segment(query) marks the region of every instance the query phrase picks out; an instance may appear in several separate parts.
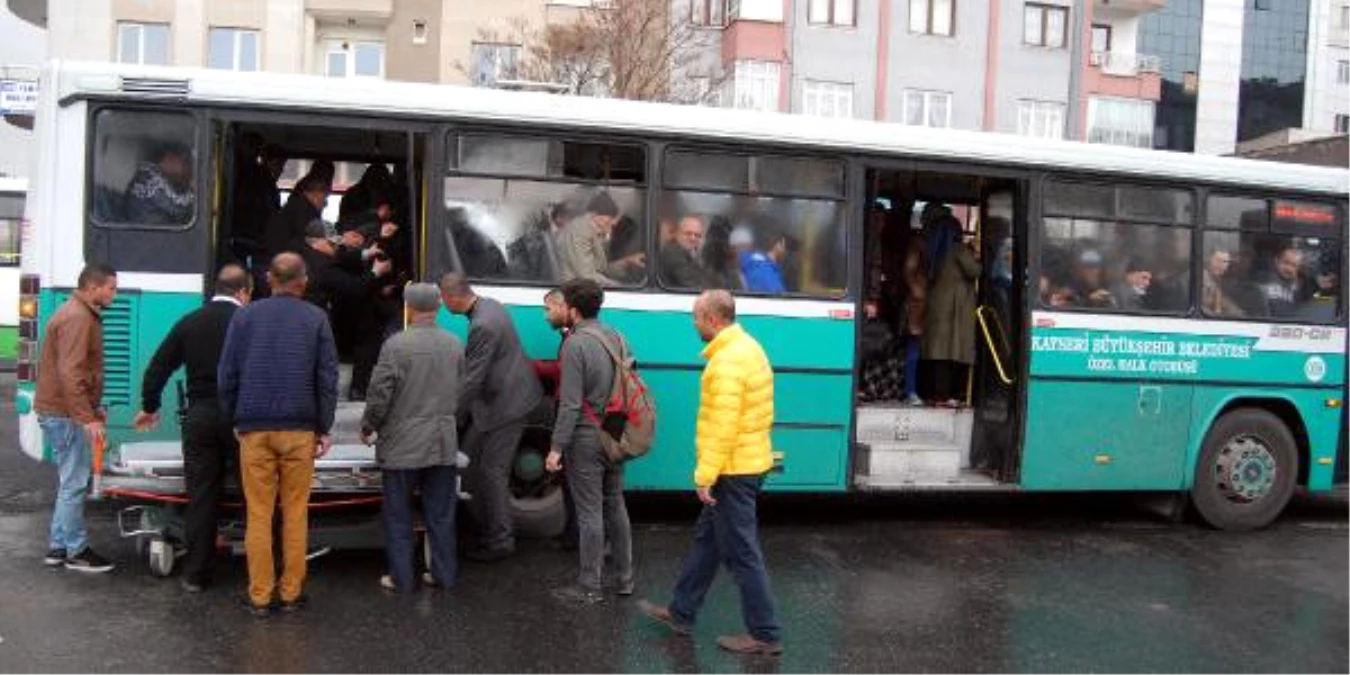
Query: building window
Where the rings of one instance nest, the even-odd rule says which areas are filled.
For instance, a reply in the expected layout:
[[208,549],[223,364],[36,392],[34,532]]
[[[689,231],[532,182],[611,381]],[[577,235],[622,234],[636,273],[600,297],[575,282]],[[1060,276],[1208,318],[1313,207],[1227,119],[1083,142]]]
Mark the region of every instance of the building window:
[[1049,139],[1062,139],[1064,134],[1065,107],[1063,103],[1024,100],[1018,102],[1018,135],[1030,136]]
[[940,128],[951,128],[952,94],[948,92],[925,91],[919,90],[904,90],[904,125]]
[[517,44],[489,43],[472,43],[472,60],[471,85],[481,87],[494,87],[498,80],[509,80],[517,78],[517,70],[522,46]]
[[118,61],[122,63],[150,65],[169,65],[169,24],[150,24],[118,22]]
[[259,34],[255,31],[230,28],[212,28],[209,33],[208,64],[209,68],[250,72],[258,70],[259,58]]
[[726,26],[727,10],[727,0],[691,0],[691,23],[696,26],[715,27],[722,27]]
[[909,29],[911,33],[945,36],[952,36],[954,32],[955,0],[909,0]]
[[1350,115],[1340,114],[1336,114],[1334,120],[1334,129],[1336,133],[1350,133]]
[[1107,52],[1111,51],[1111,47],[1113,30],[1110,25],[1097,24],[1093,24],[1091,38],[1091,51],[1096,53]]
[[1337,9],[1337,28],[1344,30],[1350,30],[1350,4],[1342,4]]
[[356,42],[341,40],[333,40],[328,43],[325,63],[327,76],[341,78],[380,78],[384,77],[385,51],[385,43],[372,41]]
[[1088,142],[1136,147],[1151,148],[1154,128],[1154,102],[1145,100],[1101,97],[1094,97],[1089,100],[1088,115]]
[[809,0],[808,11],[808,23],[819,25],[846,26],[855,26],[855,0]]
[[[1068,7],[1028,3],[1024,6],[1024,44],[1034,46],[1054,48],[1064,48],[1066,44]],[[1094,27],[1094,40],[1096,31]]]
[[853,85],[829,82],[805,81],[803,89],[802,113],[810,116],[840,118],[853,118]]
[[1337,84],[1350,84],[1350,60],[1339,60],[1337,64]]
[[742,60],[735,63],[732,103],[734,108],[764,111],[779,111],[779,96],[780,66],[777,62]]

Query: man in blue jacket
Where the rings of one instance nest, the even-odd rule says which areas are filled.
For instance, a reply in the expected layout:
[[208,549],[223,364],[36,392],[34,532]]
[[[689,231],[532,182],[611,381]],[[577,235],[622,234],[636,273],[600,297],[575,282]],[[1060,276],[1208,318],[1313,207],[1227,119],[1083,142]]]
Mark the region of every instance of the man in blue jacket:
[[[290,252],[275,256],[268,273],[272,297],[236,311],[228,329],[218,371],[219,400],[226,418],[232,420],[240,445],[240,462],[247,513],[245,544],[250,578],[248,599],[251,612],[258,617],[270,615],[274,591],[279,590],[280,610],[290,612],[304,607],[303,584],[305,578],[309,493],[317,458],[329,451],[337,401],[338,361],[331,329],[323,312],[303,299],[308,279],[303,258]],[[281,502],[284,570],[278,587],[273,558],[273,514],[279,496]]]
[[745,290],[755,292],[781,294],[787,291],[782,275],[781,266],[787,254],[787,240],[785,235],[780,232],[770,231],[761,231],[762,246],[760,250],[743,252],[740,257],[740,268],[745,281]]

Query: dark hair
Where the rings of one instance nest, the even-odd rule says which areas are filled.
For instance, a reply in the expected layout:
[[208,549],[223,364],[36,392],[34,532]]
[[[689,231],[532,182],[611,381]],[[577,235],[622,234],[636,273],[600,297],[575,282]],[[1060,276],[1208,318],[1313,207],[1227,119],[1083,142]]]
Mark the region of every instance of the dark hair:
[[473,290],[466,277],[462,274],[455,272],[448,272],[440,277],[438,285],[442,293],[450,297],[457,298],[466,298],[473,295]]
[[604,298],[603,288],[594,280],[586,278],[577,278],[566,282],[560,287],[566,306],[577,310],[583,319],[592,319],[597,316],[603,304]]
[[553,288],[548,290],[543,297],[546,303],[556,298],[559,298],[562,294],[562,290],[559,288]]
[[109,279],[117,276],[116,270],[109,265],[101,263],[92,263],[86,265],[79,274],[77,281],[77,287],[81,290],[88,290],[106,285]]
[[1146,265],[1142,258],[1136,257],[1130,257],[1127,261],[1125,268],[1125,272],[1128,273],[1139,271],[1151,271],[1149,265]]
[[589,201],[586,208],[587,212],[597,215],[613,217],[618,216],[619,212],[618,206],[610,195],[605,192],[598,192]]
[[151,161],[158,163],[168,156],[174,155],[184,159],[189,159],[191,153],[188,147],[184,144],[172,141],[166,141],[155,146],[151,153]]
[[785,247],[789,247],[789,239],[784,232],[771,227],[759,227],[755,233],[758,241],[759,249],[766,252],[774,248],[780,241],[784,243]]
[[327,181],[322,177],[311,172],[299,180],[295,185],[293,192],[302,194],[321,189],[327,192],[329,188]]
[[219,270],[215,283],[214,290],[215,294],[220,295],[234,296],[243,290],[253,290],[253,277],[243,268],[236,264],[227,264]]

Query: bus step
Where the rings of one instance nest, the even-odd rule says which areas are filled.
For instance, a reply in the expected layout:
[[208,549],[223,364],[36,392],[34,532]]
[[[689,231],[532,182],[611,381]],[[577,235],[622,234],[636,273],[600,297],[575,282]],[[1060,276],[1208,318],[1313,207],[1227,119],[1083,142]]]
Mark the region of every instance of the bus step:
[[887,481],[913,482],[918,481],[943,481],[956,478],[963,468],[964,452],[962,448],[953,444],[929,444],[923,445],[875,442],[867,444],[867,469],[866,474],[869,478]]
[[892,406],[866,406],[858,409],[857,420],[857,441],[861,443],[912,444],[916,447],[930,447],[934,445],[954,445],[960,447],[968,447],[973,425],[973,410]]
[[923,491],[927,490],[984,491],[1016,490],[1016,486],[1000,482],[995,478],[974,470],[962,470],[957,475],[942,479],[925,479],[901,480],[865,475],[860,475],[855,478],[855,486],[860,490],[880,492],[893,491]]

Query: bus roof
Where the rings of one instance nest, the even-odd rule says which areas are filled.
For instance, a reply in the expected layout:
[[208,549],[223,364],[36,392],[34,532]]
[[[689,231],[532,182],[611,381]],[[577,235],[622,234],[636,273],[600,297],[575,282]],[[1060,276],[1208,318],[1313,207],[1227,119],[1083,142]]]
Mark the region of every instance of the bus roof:
[[1094,172],[1282,189],[1345,196],[1350,189],[1350,170],[1045,139],[986,132],[923,128],[861,120],[823,119],[797,115],[454,86],[377,80],[335,80],[321,76],[129,65],[101,62],[53,62],[47,68],[57,76],[59,100],[88,97],[182,100],[186,102],[350,114],[376,114],[548,126],[661,135],[684,139],[763,143],[779,146],[1067,171]]

